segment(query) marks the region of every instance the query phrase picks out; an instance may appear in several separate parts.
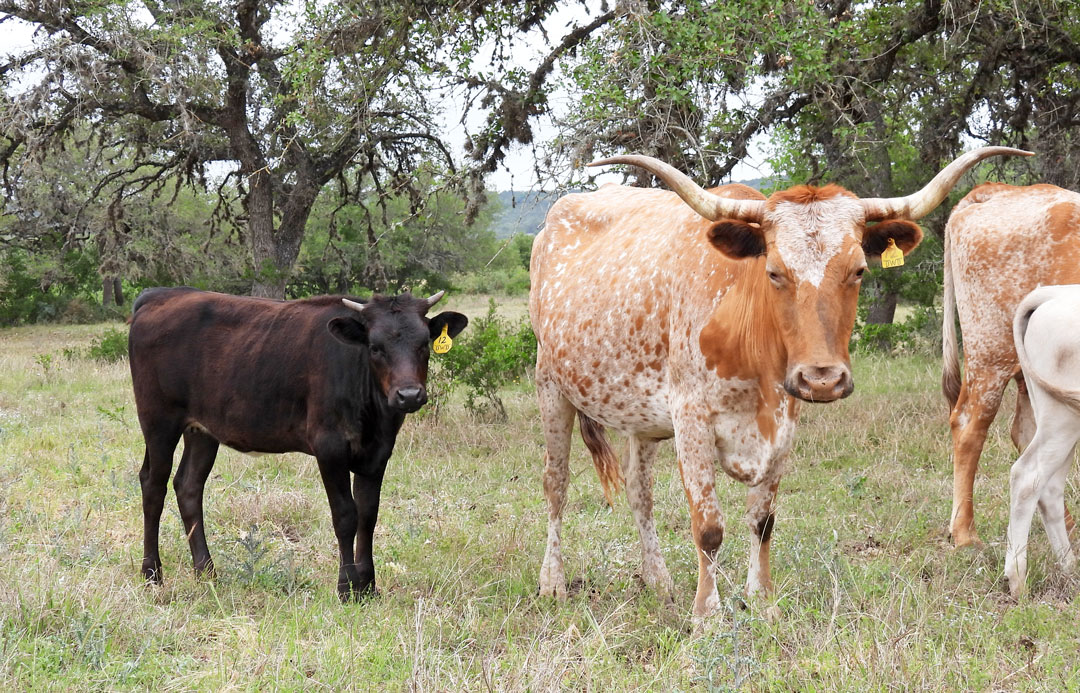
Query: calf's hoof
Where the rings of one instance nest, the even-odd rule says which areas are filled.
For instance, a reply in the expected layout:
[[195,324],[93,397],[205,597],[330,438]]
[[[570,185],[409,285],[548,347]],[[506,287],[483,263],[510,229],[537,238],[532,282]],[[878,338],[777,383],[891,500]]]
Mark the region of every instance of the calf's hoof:
[[338,593],[339,599],[343,604],[352,603],[361,603],[379,597],[381,593],[372,581],[371,582],[359,587],[353,587],[347,583],[344,585],[338,584]]
[[203,566],[195,566],[195,574],[198,579],[212,580],[216,578],[216,570],[212,560],[208,560]]
[[159,586],[163,584],[163,577],[162,570],[160,565],[154,566],[149,566],[143,565],[141,572],[147,586]]

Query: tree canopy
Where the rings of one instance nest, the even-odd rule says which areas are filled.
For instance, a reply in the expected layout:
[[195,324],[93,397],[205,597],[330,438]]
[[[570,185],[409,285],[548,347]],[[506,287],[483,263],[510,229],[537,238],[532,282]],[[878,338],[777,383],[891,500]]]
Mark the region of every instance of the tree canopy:
[[[993,164],[1011,182],[1045,182],[1080,188],[1077,135],[1080,82],[1080,5],[1060,0],[1018,4],[1010,0],[752,0],[736,3],[648,0],[570,0],[324,3],[313,0],[0,0],[0,23],[17,18],[35,27],[35,43],[0,64],[0,174],[5,191],[4,211],[17,220],[0,225],[0,243],[31,249],[44,238],[91,239],[104,278],[145,266],[145,253],[182,262],[170,237],[190,227],[163,211],[186,207],[203,215],[204,239],[228,237],[249,250],[244,275],[255,294],[282,296],[298,264],[311,286],[329,285],[330,274],[378,289],[400,286],[405,275],[431,282],[469,264],[453,246],[480,243],[477,233],[462,230],[488,199],[484,182],[515,146],[533,149],[537,178],[544,183],[591,185],[583,164],[597,156],[628,152],[657,156],[711,185],[729,179],[740,162],[764,157],[780,183],[836,181],[861,194],[888,196],[910,192],[961,151],[982,142],[1034,149],[1036,159]],[[924,274],[877,276],[867,292],[894,306],[897,294],[927,301]],[[316,257],[338,268],[313,280],[309,271]],[[75,171],[50,197],[48,178]],[[629,171],[635,185],[655,184],[645,172]],[[321,251],[302,250],[308,233],[318,238]],[[939,232],[947,206],[926,224]]]

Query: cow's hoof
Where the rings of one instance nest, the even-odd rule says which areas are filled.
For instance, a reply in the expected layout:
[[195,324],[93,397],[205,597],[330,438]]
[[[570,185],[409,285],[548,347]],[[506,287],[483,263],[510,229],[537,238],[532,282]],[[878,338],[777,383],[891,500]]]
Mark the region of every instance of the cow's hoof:
[[537,593],[539,597],[555,598],[559,601],[565,601],[567,597],[567,591],[565,585],[561,584],[557,584],[553,586],[540,583],[538,586]]
[[964,543],[956,543],[955,548],[959,550],[966,550],[974,552],[980,552],[985,550],[986,546],[984,542],[976,536],[973,535],[967,539]]

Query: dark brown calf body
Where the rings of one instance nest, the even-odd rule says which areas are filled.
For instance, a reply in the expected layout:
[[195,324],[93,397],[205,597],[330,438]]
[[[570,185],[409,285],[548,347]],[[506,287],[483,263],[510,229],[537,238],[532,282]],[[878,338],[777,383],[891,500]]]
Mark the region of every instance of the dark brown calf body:
[[130,362],[138,416],[147,447],[141,472],[144,518],[144,550],[142,572],[149,581],[161,582],[161,564],[158,549],[159,523],[175,448],[182,435],[186,445],[173,483],[197,573],[213,569],[203,530],[202,493],[220,443],[244,452],[276,453],[301,452],[315,456],[325,485],[341,556],[338,590],[343,599],[375,590],[372,542],[383,475],[405,414],[424,404],[429,342],[447,323],[455,336],[468,321],[458,313],[442,313],[429,320],[424,318],[429,302],[409,296],[373,299],[359,312],[346,306],[339,295],[287,302],[224,295],[179,288],[147,290],[135,302],[129,341]]

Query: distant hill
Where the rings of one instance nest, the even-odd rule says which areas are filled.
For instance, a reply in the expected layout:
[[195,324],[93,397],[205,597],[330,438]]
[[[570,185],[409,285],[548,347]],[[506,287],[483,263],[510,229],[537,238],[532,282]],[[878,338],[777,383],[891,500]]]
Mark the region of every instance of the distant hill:
[[521,232],[534,236],[541,228],[548,209],[557,200],[561,193],[545,191],[504,191],[497,193],[500,208],[492,220],[492,226],[497,238],[505,238]]
[[[497,193],[499,208],[491,222],[497,238],[506,238],[518,233],[534,235],[541,229],[548,210],[551,206],[565,192],[537,191],[503,191]],[[776,180],[769,178],[757,178],[739,182],[758,190],[776,185]]]

